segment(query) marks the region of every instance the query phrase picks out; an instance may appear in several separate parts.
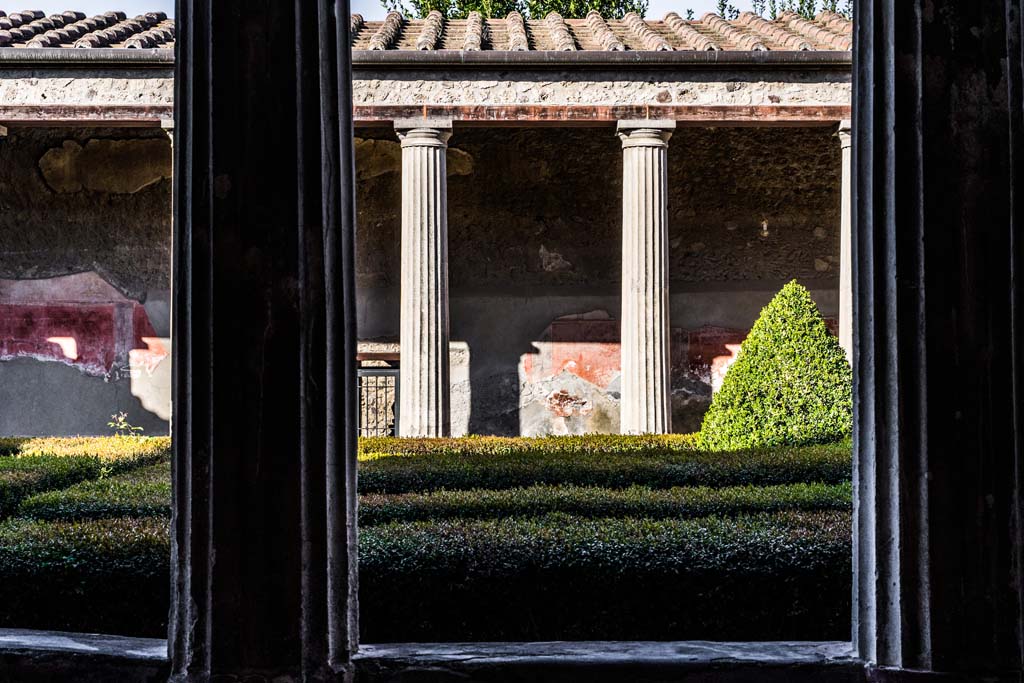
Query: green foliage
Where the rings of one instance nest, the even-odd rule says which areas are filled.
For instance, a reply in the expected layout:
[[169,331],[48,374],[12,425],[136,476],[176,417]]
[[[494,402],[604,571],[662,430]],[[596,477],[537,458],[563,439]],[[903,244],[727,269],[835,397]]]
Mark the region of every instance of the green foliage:
[[835,336],[830,334],[807,289],[792,281],[784,287],[762,311],[705,415],[700,435],[701,444],[712,451],[822,443],[842,439],[852,433],[852,370]]
[[798,448],[789,447],[721,453],[694,450],[690,440],[655,437],[562,437],[543,439],[453,439],[436,442],[411,439],[374,440],[378,449],[364,454],[359,469],[360,493],[397,493],[475,489],[499,489],[562,484],[616,488],[638,485],[651,487],[773,485],[807,482],[840,483],[851,478],[851,447],[849,442]]
[[847,482],[835,485],[817,483],[759,487],[749,486],[716,489],[705,487],[676,487],[669,489],[655,489],[639,486],[617,489],[565,485],[496,490],[443,491],[394,495],[363,494],[359,502],[359,524],[366,526],[396,521],[420,521],[450,519],[530,518],[555,513],[564,513],[587,518],[612,518],[639,517],[651,519],[687,518],[787,510],[849,509],[852,501],[852,484]]
[[[364,528],[360,535],[360,597],[365,640],[511,640],[564,638],[667,639],[705,638],[743,640],[770,635],[782,639],[839,638],[849,624],[850,513],[831,511],[808,513],[791,512],[693,520],[589,519],[558,514],[533,519],[461,520],[386,524]],[[81,522],[44,522],[16,519],[0,524],[0,625],[83,631],[113,632],[160,637],[167,622],[170,537],[166,517],[104,519]]]
[[[135,448],[128,448],[124,442],[133,442],[137,439],[127,440],[114,437],[95,440],[91,451],[83,448],[81,443],[65,444],[67,448],[55,448],[53,444],[47,444],[44,450],[34,450],[35,444],[24,451],[0,457],[0,517],[5,517],[15,512],[21,502],[28,497],[38,492],[64,488],[82,481],[100,478],[108,474],[117,474],[157,462],[168,456],[165,448],[154,448],[152,442],[144,441]],[[113,442],[119,447],[109,449],[102,447]]]
[[505,456],[544,457],[629,454],[634,455],[656,455],[697,450],[695,435],[617,435],[591,434],[566,436],[525,437],[470,436],[445,438],[374,437],[361,438],[359,442],[360,460],[374,460],[381,457],[425,455],[446,456]]
[[124,437],[139,436],[144,429],[140,426],[133,425],[128,421],[126,412],[122,411],[111,416],[111,421],[107,423],[109,427],[115,430],[116,435]]
[[136,437],[129,439],[116,436],[104,437],[0,437],[0,456],[56,455],[61,456],[93,456],[105,461],[116,461],[126,458],[132,458],[148,455],[157,457],[170,454],[171,442],[169,437]]
[[388,641],[611,639],[615,640],[680,639],[750,640],[764,637],[814,640],[845,637],[850,619],[850,513],[834,511],[809,513],[792,512],[699,520],[589,519],[557,514],[535,519],[457,520],[387,524],[365,528],[360,532],[360,594],[362,637],[369,642]]
[[[850,620],[850,443],[721,454],[697,450],[692,436],[590,436],[541,438],[369,439],[361,441],[360,478],[360,573],[363,637],[368,640],[678,639],[841,638]],[[124,448],[134,437],[67,440],[7,440],[1,443],[11,455],[0,457],[0,481],[26,478],[32,485],[12,499],[20,516],[0,523],[0,625],[156,636],[165,634],[170,560],[168,440],[138,439],[137,451]],[[110,477],[95,479],[102,468],[111,468]]]
[[[831,11],[841,15],[848,19],[852,19],[853,9],[853,0],[845,0],[841,6],[839,0],[751,0],[751,11],[758,15],[774,20],[783,12],[793,12],[809,20],[813,20],[822,11]],[[729,3],[719,0],[719,14],[730,17],[739,13],[737,9]]]
[[17,511],[19,517],[42,520],[64,520],[69,521],[121,517],[148,517],[155,516],[170,517],[171,494],[170,463],[164,462],[114,477],[83,482],[62,490],[52,490],[37,494],[23,501]]
[[0,624],[4,627],[39,628],[75,631],[120,633],[164,638],[168,605],[169,565],[169,529],[167,520],[159,518],[119,518],[84,522],[39,522],[15,519],[0,524],[0,605]]
[[432,11],[437,10],[448,19],[464,19],[473,11],[479,12],[486,18],[503,18],[515,10],[528,19],[543,19],[549,12],[557,12],[565,18],[585,18],[590,11],[596,10],[606,17],[620,18],[630,12],[636,12],[642,16],[647,12],[648,0],[410,0],[408,5],[402,0],[381,0],[383,6],[390,11],[398,11],[407,16],[425,17]]

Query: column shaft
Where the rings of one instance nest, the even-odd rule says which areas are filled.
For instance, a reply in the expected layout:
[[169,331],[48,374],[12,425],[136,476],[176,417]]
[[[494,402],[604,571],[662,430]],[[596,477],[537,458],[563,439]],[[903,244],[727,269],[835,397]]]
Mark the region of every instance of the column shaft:
[[840,123],[838,134],[842,150],[841,191],[840,260],[839,287],[839,342],[846,353],[848,361],[853,362],[853,280],[852,247],[851,182],[851,131],[849,120]]
[[449,332],[446,155],[447,141],[450,136],[450,122],[441,124],[419,121],[415,127],[403,128],[396,124],[402,143],[402,203],[400,365],[399,435],[412,437],[446,436],[450,433]]
[[671,430],[670,348],[667,207],[667,144],[674,122],[619,122],[619,133],[623,147],[623,227],[621,321],[621,406],[620,429],[621,433],[667,433]]

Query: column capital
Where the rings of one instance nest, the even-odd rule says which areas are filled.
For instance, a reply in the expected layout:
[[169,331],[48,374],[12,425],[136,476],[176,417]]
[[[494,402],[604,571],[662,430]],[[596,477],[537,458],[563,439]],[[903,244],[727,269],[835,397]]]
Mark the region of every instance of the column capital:
[[161,128],[173,145],[174,138],[175,126],[173,119],[161,119],[160,124]]
[[839,137],[841,146],[842,148],[847,149],[851,147],[852,143],[852,128],[851,121],[847,119],[839,122],[837,133]]
[[617,133],[622,142],[623,148],[632,147],[666,147],[677,123],[673,120],[640,120],[621,120],[617,122]]
[[419,118],[415,119],[396,119],[393,124],[403,147],[446,147],[452,132],[452,121],[448,119],[438,119]]

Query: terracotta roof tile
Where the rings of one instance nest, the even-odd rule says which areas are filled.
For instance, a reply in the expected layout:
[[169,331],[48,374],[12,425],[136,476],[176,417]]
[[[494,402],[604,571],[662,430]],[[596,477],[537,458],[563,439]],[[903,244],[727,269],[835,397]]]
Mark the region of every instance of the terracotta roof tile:
[[[352,49],[359,50],[406,50],[575,51],[786,50],[843,51],[851,49],[852,23],[841,15],[825,11],[811,21],[789,11],[772,21],[746,11],[732,22],[710,12],[697,20],[684,20],[678,13],[669,12],[663,20],[644,19],[632,12],[621,19],[609,19],[593,11],[584,19],[566,19],[554,12],[542,19],[525,19],[516,11],[503,18],[485,19],[476,11],[465,20],[447,20],[434,11],[425,19],[407,19],[397,12],[390,12],[383,21],[367,21],[358,13],[351,16]],[[175,24],[161,12],[151,12],[129,18],[122,12],[108,12],[92,16],[74,10],[48,16],[38,9],[7,13],[0,11],[0,47],[95,48],[174,48]]]

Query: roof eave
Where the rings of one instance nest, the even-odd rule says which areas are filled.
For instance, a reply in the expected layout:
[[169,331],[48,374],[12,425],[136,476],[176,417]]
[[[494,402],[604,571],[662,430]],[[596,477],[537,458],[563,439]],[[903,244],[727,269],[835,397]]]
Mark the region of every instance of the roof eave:
[[494,68],[548,69],[634,68],[745,68],[851,69],[852,53],[848,51],[580,51],[472,51],[438,50],[434,51],[392,50],[382,51],[352,50],[353,68],[388,67],[431,69],[443,68]]
[[30,48],[10,47],[0,49],[0,68],[21,67],[80,67],[85,68],[110,67],[158,67],[169,68],[174,66],[174,49],[82,48]]
[[[691,68],[850,69],[852,62],[852,53],[848,51],[534,51],[482,51],[352,50],[353,68],[400,68],[423,69],[452,68],[483,69],[496,67],[514,69],[673,68]],[[29,66],[54,67],[169,67],[174,65],[174,49],[141,49],[107,48],[82,49],[66,48],[0,48],[0,68]]]

